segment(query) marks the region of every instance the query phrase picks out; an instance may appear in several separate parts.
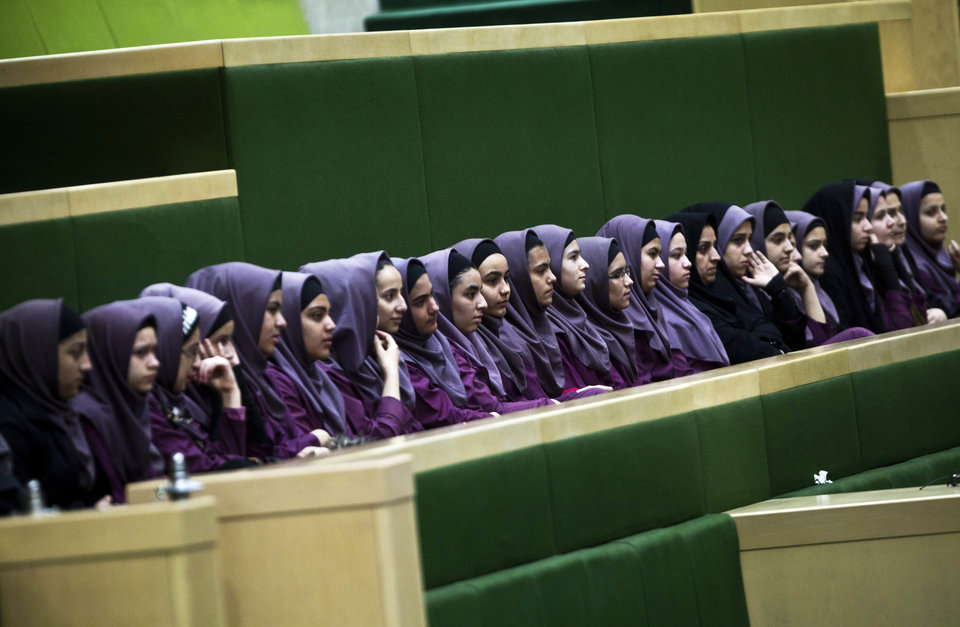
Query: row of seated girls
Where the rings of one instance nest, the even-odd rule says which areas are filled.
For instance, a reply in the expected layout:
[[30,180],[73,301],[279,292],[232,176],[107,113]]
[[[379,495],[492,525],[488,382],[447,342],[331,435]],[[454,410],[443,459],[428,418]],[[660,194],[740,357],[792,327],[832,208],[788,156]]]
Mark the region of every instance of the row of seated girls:
[[237,261],[197,269],[182,285],[159,284],[146,287],[137,299],[109,303],[79,315],[61,300],[28,300],[0,314],[0,492],[6,512],[16,508],[27,480],[39,479],[48,502],[64,509],[123,502],[125,484],[159,475],[173,452],[183,452],[191,472],[225,470],[326,453],[330,449],[566,401],[827,343],[943,320],[960,314],[960,248],[946,241],[947,218],[942,194],[933,181],[919,181],[898,187],[850,179],[820,188],[800,211],[784,211],[776,202],[696,204],[661,221],[623,214],[602,225],[595,236],[579,237],[560,225],[542,225],[485,239],[469,239],[418,258],[395,259],[380,251],[306,264],[296,272],[276,271]]

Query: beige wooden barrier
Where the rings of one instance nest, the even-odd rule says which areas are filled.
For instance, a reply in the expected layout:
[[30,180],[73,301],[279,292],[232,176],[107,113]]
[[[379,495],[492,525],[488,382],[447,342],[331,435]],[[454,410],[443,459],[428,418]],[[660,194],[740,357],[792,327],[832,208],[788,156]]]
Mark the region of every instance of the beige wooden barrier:
[[[302,625],[413,626],[425,624],[410,456],[394,457],[354,464],[325,465],[306,462],[198,476],[205,484],[204,494],[216,496],[227,620],[230,625]],[[154,501],[158,481],[127,486],[130,502]]]
[[738,530],[744,586],[752,625],[788,625],[792,626],[957,625],[960,610],[960,489],[939,485],[920,490],[913,488],[771,500],[731,511]]
[[48,518],[17,517],[0,520],[0,623],[7,625],[132,625],[213,626],[225,624],[213,498],[205,497],[182,502],[116,507],[106,511],[67,512]]

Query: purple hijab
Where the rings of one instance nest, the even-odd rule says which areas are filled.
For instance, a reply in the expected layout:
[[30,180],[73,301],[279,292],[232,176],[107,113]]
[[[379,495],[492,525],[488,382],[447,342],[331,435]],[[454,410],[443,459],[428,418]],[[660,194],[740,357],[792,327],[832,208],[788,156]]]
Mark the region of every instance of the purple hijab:
[[[526,368],[523,361],[522,353],[510,347],[505,339],[501,334],[504,328],[504,319],[484,315],[482,323],[476,332],[469,338],[472,343],[482,344],[483,349],[493,361],[498,372],[498,376],[506,376],[522,394],[526,389]],[[472,261],[478,246],[482,243],[496,244],[492,239],[478,238],[474,238],[460,241],[453,248]]]
[[[199,316],[200,339],[205,339],[218,329],[213,328],[225,308],[230,313],[226,302],[210,294],[196,289],[179,286],[169,283],[159,283],[147,287],[141,292],[140,297],[157,296],[164,296],[176,298],[182,303],[195,309]],[[232,314],[228,317],[232,319]]]
[[328,375],[308,357],[303,337],[301,318],[302,309],[301,293],[307,282],[315,282],[320,286],[320,282],[314,275],[292,272],[282,272],[282,312],[287,324],[281,333],[282,341],[274,352],[273,361],[292,379],[298,383],[316,413],[324,417],[324,424],[332,427],[334,433],[343,433],[347,431],[343,398],[333,381],[329,379]]
[[[412,286],[408,280],[408,269],[411,264],[423,264],[418,258],[404,259],[392,258],[392,262],[403,278],[404,296],[407,300],[408,308],[404,315],[396,336],[397,343],[409,361],[417,365],[426,375],[433,384],[446,392],[456,407],[463,407],[467,404],[466,392],[451,348],[447,339],[437,330],[429,336],[422,336],[417,329],[412,316],[412,309],[409,297]],[[438,325],[442,314],[438,313]]]
[[474,365],[483,367],[487,372],[489,384],[495,395],[502,398],[505,394],[503,384],[497,364],[487,351],[485,346],[475,332],[465,335],[455,325],[453,319],[451,287],[449,283],[449,257],[454,248],[450,248],[433,252],[420,258],[426,269],[431,281],[435,298],[440,311],[438,318],[438,331],[464,351]]
[[16,387],[53,419],[68,435],[77,453],[81,473],[79,484],[82,489],[92,488],[95,476],[95,463],[76,410],[58,396],[58,349],[61,318],[67,306],[63,299],[38,299],[23,302],[0,314],[0,375]]
[[550,224],[534,227],[537,233],[543,241],[550,256],[551,269],[557,278],[552,305],[547,308],[547,315],[560,332],[564,333],[572,353],[586,366],[595,371],[602,373],[609,373],[611,368],[610,355],[606,343],[594,324],[588,320],[586,313],[573,296],[564,294],[561,284],[563,253],[568,241],[574,235],[571,229]]
[[265,373],[269,361],[259,350],[259,339],[269,295],[274,290],[280,279],[281,273],[244,262],[228,262],[201,268],[188,277],[187,286],[207,292],[229,303],[234,312],[235,331],[233,337],[240,360],[240,365],[250,390],[262,412],[267,412],[276,421],[285,422],[287,413],[285,405],[272,386]]
[[636,344],[635,329],[626,311],[611,308],[609,298],[609,257],[612,246],[618,245],[615,239],[604,237],[582,237],[577,240],[581,250],[581,254],[591,267],[587,270],[585,290],[576,296],[576,300],[596,327],[606,343],[610,356],[627,369],[632,383],[640,376],[636,360]]
[[941,308],[951,316],[958,308],[958,281],[947,249],[942,243],[936,248],[932,246],[923,238],[920,226],[920,210],[924,186],[935,182],[927,180],[909,182],[901,187],[902,206],[907,222],[907,238],[905,244],[919,272],[926,276],[932,284],[926,286],[928,295],[932,297],[930,304]]
[[[661,317],[657,290],[652,290],[648,295],[643,292],[639,272],[644,233],[650,220],[630,214],[624,214],[615,217],[602,226],[597,235],[615,238],[618,242],[626,260],[637,272],[632,290],[632,298],[626,314],[634,328],[647,336],[650,347],[661,355],[668,364],[672,359],[669,335]],[[668,240],[665,246],[661,240],[662,251],[670,244]],[[662,277],[658,283],[662,283],[666,280]]]
[[666,331],[669,345],[685,355],[704,362],[724,365],[729,365],[729,359],[721,341],[709,318],[690,302],[687,290],[675,286],[669,279],[669,251],[671,238],[677,233],[684,234],[683,227],[680,223],[659,220],[654,220],[661,243],[661,259],[667,268],[667,278],[661,278],[654,289],[659,306],[660,318],[663,327]]
[[[754,228],[751,238],[751,247],[755,250],[767,255],[765,239],[774,228],[787,221],[784,211],[778,203],[772,200],[765,200],[746,205],[743,210],[754,219]],[[780,212],[777,214],[766,215],[768,212]],[[774,220],[777,224],[768,224]],[[767,225],[773,227],[768,230]],[[781,218],[780,214],[784,214]]]
[[[752,222],[754,235],[763,228],[758,228],[757,220],[750,214],[740,207],[735,205],[730,205],[723,215],[718,225],[717,234],[718,241],[717,245],[720,256],[724,257],[724,252],[734,232],[743,224],[748,221]],[[756,292],[742,280],[732,280],[732,284],[758,311],[764,311]],[[721,259],[720,263],[725,265],[725,261]]]
[[[385,250],[358,254],[350,257],[311,263],[301,267],[300,272],[314,275],[320,280],[330,300],[331,314],[337,326],[333,336],[333,347],[330,364],[345,373],[353,384],[362,392],[368,401],[375,403],[381,398],[383,390],[383,374],[373,351],[373,344],[377,327],[377,303],[376,280],[377,267],[381,261],[391,262]],[[405,363],[401,357],[399,369],[401,400],[408,407],[415,405],[415,395]]]
[[[787,211],[786,214],[792,225],[797,243],[797,248],[802,248],[805,239],[811,230],[817,227],[825,227],[823,220],[804,211]],[[810,278],[814,285],[816,293],[828,322],[835,326],[839,324],[839,316],[835,305],[832,299],[821,286],[819,280],[811,276]],[[800,293],[792,291],[794,298],[801,310],[803,310],[803,302]]]
[[137,299],[115,302],[95,308],[85,313],[83,318],[88,330],[88,347],[92,368],[80,393],[72,403],[75,409],[83,414],[105,435],[124,483],[142,480],[162,471],[162,461],[150,442],[150,422],[146,410],[147,397],[136,392],[128,384],[128,372],[135,339],[138,331],[147,326],[156,328],[157,324],[153,315]]
[[556,336],[557,329],[547,316],[546,309],[539,305],[530,280],[527,258],[526,241],[528,233],[538,236],[532,228],[519,231],[510,231],[497,236],[494,240],[505,257],[511,272],[511,292],[506,317],[501,336],[510,349],[524,356],[534,367],[544,391],[551,396],[558,396],[563,392],[565,381],[559,347]]

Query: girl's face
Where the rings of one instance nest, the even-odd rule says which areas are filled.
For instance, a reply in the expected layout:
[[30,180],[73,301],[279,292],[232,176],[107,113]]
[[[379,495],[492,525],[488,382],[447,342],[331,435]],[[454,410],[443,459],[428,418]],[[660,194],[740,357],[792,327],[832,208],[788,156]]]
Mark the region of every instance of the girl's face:
[[782,223],[772,231],[765,239],[765,245],[767,252],[767,257],[781,273],[785,273],[789,267],[795,248],[791,235],[791,228],[789,223]]
[[590,267],[586,260],[582,257],[578,243],[574,240],[564,249],[561,267],[561,286],[566,294],[570,296],[574,296],[582,292],[585,287],[586,281],[586,271]]
[[626,264],[625,258],[622,252],[616,255],[614,259],[608,266],[608,298],[611,309],[618,311],[625,309],[630,305],[631,289],[634,282],[631,276],[632,271]]
[[673,235],[669,243],[668,258],[668,278],[673,285],[681,289],[688,289],[691,275],[690,270],[692,265],[686,254],[686,241],[683,233],[678,232]]
[[147,394],[152,390],[156,379],[160,363],[155,354],[157,343],[156,333],[154,327],[145,327],[137,332],[134,341],[128,368],[128,377],[127,382],[131,389],[140,394]]
[[481,279],[481,292],[487,304],[486,315],[498,318],[505,318],[507,306],[511,292],[508,265],[505,256],[499,253],[495,253],[488,256],[480,265],[478,269]]
[[377,305],[377,329],[390,334],[396,333],[408,306],[402,294],[402,278],[398,270],[393,265],[385,265],[376,275]]
[[717,249],[717,239],[715,229],[709,225],[705,225],[702,230],[695,257],[697,270],[702,282],[706,286],[710,286],[715,282],[718,264],[721,258]]
[[948,221],[944,199],[942,193],[932,193],[922,197],[919,218],[921,235],[926,242],[935,247],[942,244],[946,236]]
[[270,293],[265,310],[263,321],[258,343],[259,350],[265,356],[269,357],[274,351],[280,340],[281,331],[286,327],[286,322],[281,312],[281,305],[282,293],[281,289],[276,289]]
[[79,387],[86,372],[91,371],[91,364],[87,349],[87,329],[82,329],[58,343],[58,370],[57,397],[65,401],[71,399],[79,393]]
[[753,250],[749,242],[753,229],[751,222],[747,220],[736,229],[731,236],[725,248],[723,258],[728,267],[735,278],[741,278],[746,275],[749,267],[749,258],[753,254]]
[[903,246],[906,239],[906,234],[907,224],[905,216],[902,210],[902,203],[899,195],[892,191],[885,196],[888,209],[887,210],[888,214],[892,215],[895,223],[893,231],[893,241],[898,246]]
[[[235,347],[232,341],[232,337],[235,327],[234,320],[230,320],[218,329],[209,334],[208,338],[214,346],[219,350],[221,355],[233,365],[239,365],[239,360]],[[194,373],[194,377],[199,374],[198,368]]]
[[802,247],[801,252],[802,257],[801,261],[803,269],[813,278],[817,278],[823,274],[825,264],[826,260],[829,255],[826,245],[826,232],[823,226],[818,226],[809,230],[805,236]]
[[855,252],[864,250],[870,242],[870,236],[873,232],[872,225],[866,216],[868,208],[868,201],[866,197],[860,199],[852,217],[851,234],[851,249]]
[[200,348],[200,334],[199,327],[196,327],[184,341],[181,351],[179,365],[176,379],[172,391],[177,394],[182,393],[186,386],[189,377],[192,371],[199,370],[200,364],[199,350]]
[[879,241],[890,249],[896,244],[895,239],[895,229],[897,225],[896,214],[896,210],[892,209],[887,203],[885,197],[880,195],[871,220],[871,226]]
[[660,278],[661,270],[665,267],[660,257],[661,249],[661,242],[659,237],[656,237],[641,248],[640,277],[641,288],[645,294],[648,294],[656,285]]
[[482,322],[483,315],[487,308],[487,303],[481,291],[480,272],[474,268],[469,268],[457,275],[455,284],[451,288],[451,304],[454,326],[463,333],[467,334],[475,332]]
[[527,254],[528,270],[532,286],[539,305],[545,308],[549,306],[552,302],[556,278],[550,268],[550,256],[545,246],[541,245],[530,249]]
[[428,275],[423,274],[418,279],[410,291],[409,297],[411,314],[418,332],[424,336],[431,336],[437,329],[437,316],[439,308],[433,296],[432,284]]
[[326,294],[321,293],[315,297],[301,313],[300,317],[304,344],[308,358],[312,361],[325,360],[329,358],[332,345],[332,337],[336,326],[330,315],[330,303]]

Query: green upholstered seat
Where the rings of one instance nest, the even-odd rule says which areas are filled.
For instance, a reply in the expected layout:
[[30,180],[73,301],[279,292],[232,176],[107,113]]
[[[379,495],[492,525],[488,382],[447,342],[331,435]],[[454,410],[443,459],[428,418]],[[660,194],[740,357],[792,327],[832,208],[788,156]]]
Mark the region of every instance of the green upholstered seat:
[[812,483],[814,474],[826,469],[833,480],[859,473],[863,468],[860,457],[860,443],[857,422],[857,411],[850,376],[841,376],[765,395],[762,398],[771,490],[774,495],[799,489]]
[[4,167],[0,169],[0,193],[23,191],[225,169],[228,164],[218,68],[126,76],[0,88],[0,132],[4,145]]
[[3,278],[3,289],[0,295],[0,311],[25,300],[35,298],[54,298],[63,297],[73,307],[80,308],[80,299],[77,285],[76,262],[72,227],[69,219],[64,218],[1,226],[0,234],[0,274]]
[[395,256],[408,256],[432,250],[425,197],[419,114],[411,58],[384,58],[378,59],[231,67],[225,68],[224,85],[232,164],[237,170],[247,262],[293,270],[309,262],[383,248]]
[[439,248],[468,237],[494,236],[502,232],[543,223],[561,223],[582,235],[593,235],[603,222],[603,205],[587,47],[571,47],[417,56],[415,62],[427,197],[433,246]]
[[135,298],[145,286],[158,282],[172,282],[180,285],[192,271],[204,266],[243,258],[237,197],[228,197],[136,209],[107,212],[72,218],[76,253],[76,274],[82,310],[118,299]]

